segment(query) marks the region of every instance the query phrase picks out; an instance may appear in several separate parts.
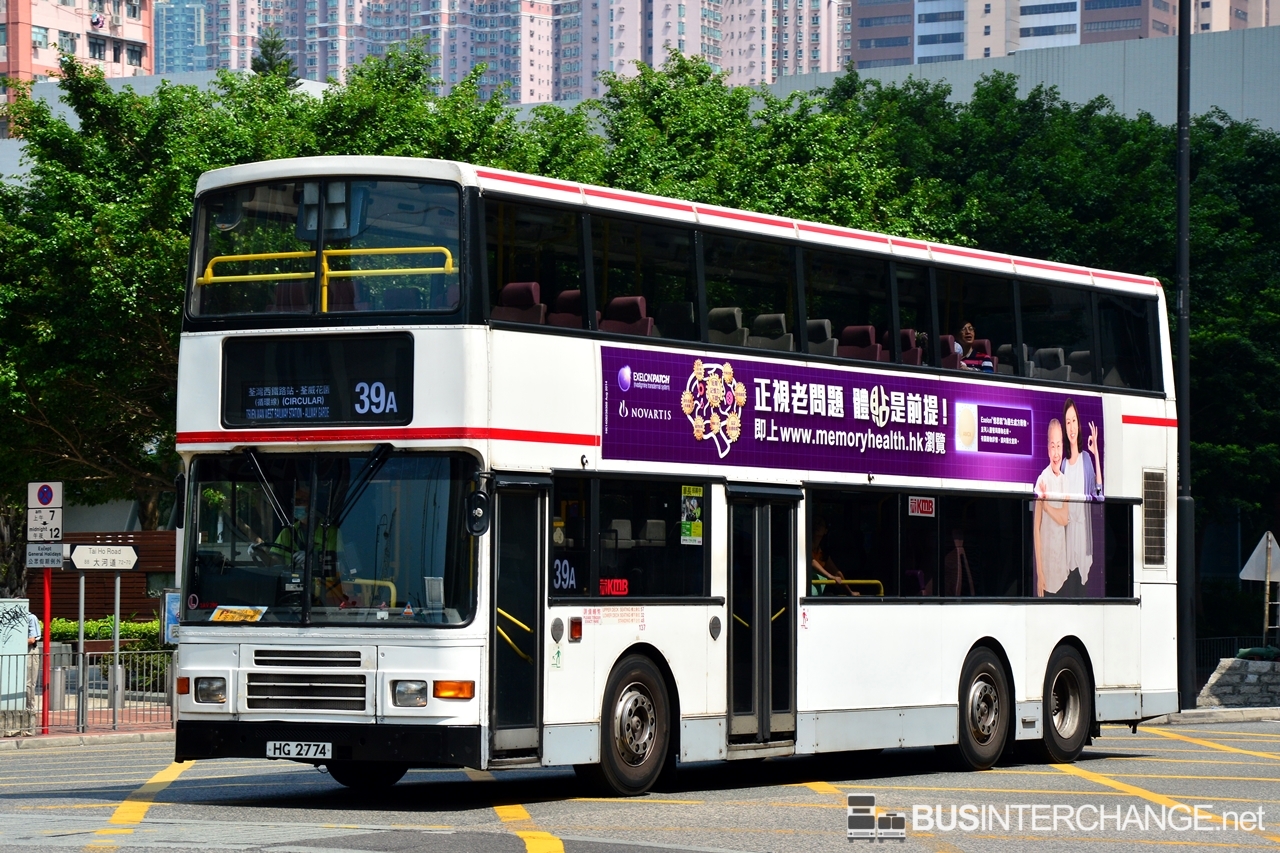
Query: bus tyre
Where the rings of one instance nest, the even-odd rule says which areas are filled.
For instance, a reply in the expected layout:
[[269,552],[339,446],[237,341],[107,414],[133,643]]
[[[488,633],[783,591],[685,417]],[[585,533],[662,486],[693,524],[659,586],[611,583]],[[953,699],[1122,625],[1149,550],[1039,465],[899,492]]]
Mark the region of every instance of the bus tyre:
[[403,764],[392,762],[371,762],[335,761],[326,765],[329,775],[337,782],[345,787],[357,790],[380,790],[392,787],[406,774],[408,767]]
[[973,770],[985,770],[994,765],[1001,755],[1009,732],[1009,722],[1012,709],[1006,674],[998,656],[988,648],[980,647],[971,651],[963,667],[959,687],[959,727],[956,757],[962,767]]
[[605,688],[601,722],[601,749],[599,774],[606,787],[620,796],[637,796],[649,790],[661,775],[668,757],[670,738],[670,704],[664,679],[652,661],[641,655],[632,655],[622,660],[613,670]]
[[1043,698],[1043,723],[1044,727],[1043,750],[1048,761],[1058,763],[1071,763],[1078,759],[1088,741],[1093,716],[1090,681],[1085,664],[1078,650],[1066,645],[1056,648],[1050,658],[1045,675]]

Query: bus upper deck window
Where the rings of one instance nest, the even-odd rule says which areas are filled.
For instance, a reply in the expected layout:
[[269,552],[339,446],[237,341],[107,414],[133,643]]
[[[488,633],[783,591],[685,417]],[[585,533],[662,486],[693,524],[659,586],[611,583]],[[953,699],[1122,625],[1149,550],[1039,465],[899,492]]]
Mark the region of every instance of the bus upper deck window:
[[940,367],[953,369],[1014,375],[1017,371],[1016,334],[1013,287],[1012,281],[964,273],[939,270],[936,279]]

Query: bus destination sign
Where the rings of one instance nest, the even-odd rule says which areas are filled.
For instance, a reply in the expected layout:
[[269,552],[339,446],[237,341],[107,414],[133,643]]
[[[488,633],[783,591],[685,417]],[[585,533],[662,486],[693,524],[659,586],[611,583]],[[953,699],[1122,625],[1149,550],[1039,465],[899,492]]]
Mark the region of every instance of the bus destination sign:
[[324,424],[407,424],[412,418],[413,341],[409,334],[293,338],[242,338],[228,340],[224,348],[223,423],[229,428],[277,427]]

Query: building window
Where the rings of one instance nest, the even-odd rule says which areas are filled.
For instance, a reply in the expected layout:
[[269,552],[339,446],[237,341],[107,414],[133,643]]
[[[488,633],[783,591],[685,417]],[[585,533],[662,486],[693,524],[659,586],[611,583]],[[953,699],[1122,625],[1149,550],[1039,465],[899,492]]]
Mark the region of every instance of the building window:
[[139,67],[142,65],[143,53],[143,46],[131,44],[126,47],[126,61],[128,65]]
[[954,32],[952,33],[942,33],[921,35],[917,37],[919,45],[927,45],[953,43],[961,43],[964,39],[964,32]]
[[1168,35],[1170,30],[1169,26],[1165,23],[1154,19],[1151,22],[1152,29],[1163,34]]
[[1084,32],[1098,32],[1140,29],[1142,25],[1141,19],[1126,19],[1110,21],[1090,22],[1084,25]]
[[105,40],[90,37],[88,41],[89,58],[94,60],[105,61],[106,57],[106,44]]
[[1020,15],[1027,16],[1047,14],[1070,13],[1077,11],[1078,6],[1076,2],[1061,2],[1055,3],[1020,6]]
[[985,47],[983,55],[985,59],[991,57],[991,47]]
[[858,19],[858,28],[867,28],[911,24],[911,15],[896,15],[894,16],[884,16]]
[[49,44],[48,28],[44,27],[38,27],[32,26],[32,44],[33,48],[47,48]]
[[988,25],[984,26],[983,35],[986,36],[991,36],[991,27]]
[[863,50],[870,49],[901,47],[910,45],[910,36],[902,36],[900,37],[894,37],[870,39],[862,39],[858,40],[858,48]]
[[125,7],[127,17],[131,19],[141,19],[141,7],[140,3],[127,3]]
[[918,23],[922,24],[929,23],[960,21],[964,20],[964,11],[949,11],[951,12],[930,13],[926,13],[918,15]]
[[1234,8],[1232,11],[1235,18],[1247,22],[1248,20],[1248,14],[1246,10],[1238,8]]
[[[1040,37],[1075,34],[1077,31],[1077,25],[1073,23],[1069,24],[1053,25],[1034,27],[1025,27],[1020,29],[1020,37],[1024,38],[1031,37]],[[1115,22],[1102,22],[1110,24]]]
[[984,14],[990,14],[991,12],[991,5],[991,3],[984,4]]
[[0,46],[7,46],[7,26],[4,24],[0,24]]
[[58,45],[60,50],[73,56],[77,51],[78,34],[65,31],[59,31]]

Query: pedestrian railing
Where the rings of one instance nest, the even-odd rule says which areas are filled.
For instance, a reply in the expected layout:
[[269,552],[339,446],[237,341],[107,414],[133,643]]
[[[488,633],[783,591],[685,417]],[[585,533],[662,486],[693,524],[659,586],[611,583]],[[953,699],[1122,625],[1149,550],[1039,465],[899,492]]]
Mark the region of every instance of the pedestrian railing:
[[36,734],[161,728],[172,725],[174,697],[173,650],[74,653],[58,651],[50,655],[48,683],[45,682],[43,656],[38,650],[24,655],[0,655],[0,736],[9,737]]
[[1264,642],[1262,636],[1249,636],[1222,637],[1210,638],[1198,638],[1196,644],[1196,690],[1198,694],[1219,664],[1221,658],[1234,658],[1240,649],[1262,646]]

